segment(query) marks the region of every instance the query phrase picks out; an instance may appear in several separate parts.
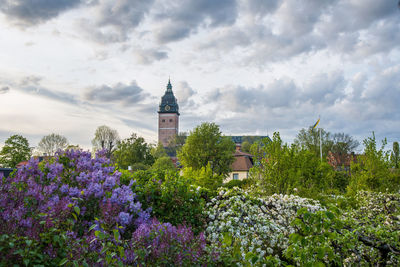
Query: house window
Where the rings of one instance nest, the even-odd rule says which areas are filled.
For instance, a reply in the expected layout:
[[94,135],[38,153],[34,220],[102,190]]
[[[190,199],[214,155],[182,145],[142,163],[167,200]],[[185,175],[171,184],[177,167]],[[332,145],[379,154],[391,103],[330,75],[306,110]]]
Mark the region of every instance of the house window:
[[165,122],[165,119],[162,119],[162,122]]
[[170,119],[169,118],[169,122],[172,122],[174,120]]
[[233,180],[239,180],[239,174],[237,173],[233,173]]

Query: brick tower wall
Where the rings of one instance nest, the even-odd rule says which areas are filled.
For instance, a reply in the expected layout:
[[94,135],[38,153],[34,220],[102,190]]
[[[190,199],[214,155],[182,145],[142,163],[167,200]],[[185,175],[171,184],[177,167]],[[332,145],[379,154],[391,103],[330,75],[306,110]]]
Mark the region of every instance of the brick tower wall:
[[169,142],[173,138],[178,134],[179,130],[179,115],[176,113],[159,113],[158,138],[158,142],[163,144],[164,147],[168,146]]

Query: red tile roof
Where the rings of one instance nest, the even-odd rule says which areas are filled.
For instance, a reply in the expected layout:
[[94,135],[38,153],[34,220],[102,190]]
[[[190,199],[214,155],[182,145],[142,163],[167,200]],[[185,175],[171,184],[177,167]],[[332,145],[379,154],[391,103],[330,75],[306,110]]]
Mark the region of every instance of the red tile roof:
[[235,160],[232,165],[232,170],[235,171],[249,171],[249,170],[253,165],[249,157],[245,156],[237,156],[236,155]]
[[234,154],[235,158],[235,160],[232,165],[231,167],[233,171],[249,171],[249,169],[253,166],[252,159],[253,155],[243,152],[240,150],[240,146],[237,146]]

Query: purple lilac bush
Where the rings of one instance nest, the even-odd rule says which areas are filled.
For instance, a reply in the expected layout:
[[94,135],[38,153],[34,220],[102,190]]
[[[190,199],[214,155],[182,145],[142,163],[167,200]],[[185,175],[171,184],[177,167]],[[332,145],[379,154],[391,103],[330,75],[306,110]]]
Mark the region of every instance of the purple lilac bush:
[[[150,210],[143,210],[141,203],[136,200],[136,196],[132,189],[133,181],[128,185],[120,185],[120,174],[105,156],[105,152],[99,151],[93,159],[91,153],[78,150],[58,151],[50,162],[42,163],[32,159],[11,178],[0,178],[0,249],[1,265],[15,263],[52,265],[53,264],[80,263],[91,265],[111,265],[119,263],[134,264],[143,264],[160,259],[166,264],[198,261],[204,250],[205,243],[203,235],[195,238],[190,228],[184,226],[174,227],[168,223],[162,224],[155,219],[151,219]],[[175,249],[178,243],[182,251]]]
[[[206,244],[205,238],[203,233],[201,233],[197,236],[195,236],[190,228],[182,225],[178,226],[174,226],[169,223],[161,223],[154,218],[149,224],[141,224],[133,234],[131,244],[136,249],[139,262],[143,262],[147,265],[165,265],[172,264],[175,266],[189,266],[201,262],[204,255]],[[127,263],[131,264],[134,262],[129,262]]]

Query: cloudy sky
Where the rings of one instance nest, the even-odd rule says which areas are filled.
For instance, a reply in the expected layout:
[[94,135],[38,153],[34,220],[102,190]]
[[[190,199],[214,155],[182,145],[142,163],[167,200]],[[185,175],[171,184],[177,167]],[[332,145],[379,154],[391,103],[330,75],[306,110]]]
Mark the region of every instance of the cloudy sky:
[[203,121],[216,122],[227,135],[255,134],[264,135],[279,131],[285,141],[291,142],[299,130],[313,124],[321,116],[320,126],[331,132],[345,132],[361,140],[375,132],[379,140],[387,136],[390,147],[393,141],[400,141],[400,11],[398,0],[125,0],[0,0],[0,145],[12,134],[20,134],[28,138],[32,146],[36,146],[41,137],[54,132],[66,136],[70,142],[88,149],[97,126],[107,125],[117,130],[123,139],[134,132],[152,142],[157,140],[157,107],[170,77],[180,108],[180,131],[188,131]]

